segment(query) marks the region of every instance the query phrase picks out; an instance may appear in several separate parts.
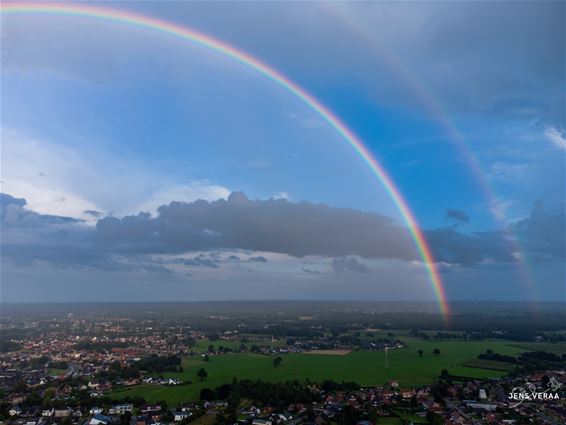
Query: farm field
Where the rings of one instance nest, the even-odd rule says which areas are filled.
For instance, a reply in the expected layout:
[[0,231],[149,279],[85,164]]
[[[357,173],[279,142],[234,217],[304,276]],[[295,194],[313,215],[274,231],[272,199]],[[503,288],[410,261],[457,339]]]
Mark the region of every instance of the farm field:
[[330,350],[314,350],[307,352],[303,353],[306,355],[332,355],[343,356],[349,354],[353,350],[343,349],[334,349]]
[[514,369],[515,365],[513,363],[482,359],[474,358],[476,359],[471,359],[462,364],[462,366],[474,368],[486,369],[504,371],[508,372]]
[[56,377],[64,374],[67,370],[68,369],[50,368],[49,369],[49,375],[53,377]]
[[560,356],[566,353],[566,342],[552,343],[536,343],[523,342],[519,343],[514,343],[510,345],[517,347],[523,350],[532,351],[543,351],[553,353]]
[[284,346],[286,341],[285,339],[275,340],[271,341],[271,338],[268,336],[256,336],[257,340],[252,340],[243,344],[239,341],[217,340],[213,341],[206,339],[198,340],[196,345],[191,349],[195,352],[200,353],[204,353],[208,352],[208,346],[211,344],[217,348],[221,346],[228,348],[232,350],[237,351],[242,344],[249,350],[253,345],[271,345],[274,347],[280,347]]
[[[501,354],[516,355],[526,349],[510,345],[509,341],[490,340],[486,341],[424,341],[418,338],[404,337],[408,348],[389,351],[389,368],[385,367],[385,355],[383,351],[355,351],[343,356],[335,356],[311,354],[291,354],[281,355],[283,362],[278,368],[274,368],[271,356],[249,353],[237,353],[213,356],[208,363],[198,357],[183,359],[183,372],[163,374],[168,377],[176,377],[194,382],[192,384],[172,386],[141,385],[124,389],[117,389],[109,395],[117,400],[129,396],[142,396],[149,402],[165,401],[171,405],[186,401],[198,400],[201,388],[213,388],[222,384],[231,382],[233,378],[246,379],[258,379],[271,381],[302,380],[321,381],[328,378],[337,381],[354,381],[361,385],[380,385],[393,378],[403,386],[428,384],[438,377],[443,368],[455,375],[482,378],[502,376],[505,371],[466,367],[465,363],[477,357],[477,355],[491,349]],[[202,383],[196,378],[196,371],[201,368],[207,369],[208,377]],[[437,347],[440,351],[440,355],[436,356],[431,352]],[[417,350],[423,350],[423,357],[419,358]]]

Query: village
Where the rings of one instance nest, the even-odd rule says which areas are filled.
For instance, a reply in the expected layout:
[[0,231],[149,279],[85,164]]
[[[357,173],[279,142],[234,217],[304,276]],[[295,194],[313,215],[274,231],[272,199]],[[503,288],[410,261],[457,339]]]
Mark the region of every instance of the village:
[[[354,322],[339,333],[300,318],[296,322],[302,326],[292,338],[247,331],[252,327],[240,319],[235,327],[193,326],[155,319],[136,320],[131,318],[75,316],[71,314],[65,317],[3,321],[3,333],[12,335],[0,356],[1,415],[5,423],[17,425],[154,425],[180,423],[269,425],[282,424],[432,424],[519,424],[526,423],[561,424],[566,416],[566,404],[562,384],[566,378],[561,357],[545,353],[531,358],[530,370],[489,379],[459,376],[444,370],[428,385],[408,385],[394,376],[379,385],[358,385],[352,375],[351,382],[334,382],[332,373],[323,381],[277,379],[273,382],[264,381],[260,373],[252,380],[246,380],[245,371],[239,379],[228,377],[224,383],[206,378],[222,364],[251,358],[264,365],[273,363],[271,371],[283,370],[295,356],[305,359],[346,359],[354,355],[384,355],[386,363],[374,366],[388,369],[388,357],[397,352],[406,354],[414,351],[404,342],[422,339],[431,346],[429,333],[414,331],[380,331]],[[178,402],[165,394],[194,394],[193,400]],[[519,388],[540,391],[541,396],[522,398]],[[463,334],[436,333],[434,338],[463,338]],[[487,357],[514,362],[514,357],[490,353]],[[428,357],[422,350],[415,350],[414,359]],[[439,349],[435,349],[429,359],[442,359]],[[212,317],[212,323],[226,323],[226,318]],[[483,354],[483,362],[494,365],[503,363],[485,359]],[[537,344],[546,337],[536,336]],[[287,369],[290,376],[298,371]]]
[[[491,381],[476,381],[452,383],[442,382],[444,395],[439,395],[439,385],[416,388],[402,388],[395,380],[382,387],[361,388],[354,390],[326,391],[314,385],[310,388],[318,401],[292,403],[286,406],[252,405],[237,408],[236,424],[261,425],[286,424],[290,425],[340,423],[345,418],[360,425],[387,423],[392,418],[405,417],[405,423],[423,423],[464,425],[481,424],[515,424],[528,423],[561,424],[566,414],[566,405],[562,394],[562,400],[556,403],[526,402],[515,407],[513,402],[502,388],[512,388],[526,381],[542,387],[545,375],[561,380],[566,379],[565,371],[550,371],[531,375]],[[133,425],[154,425],[174,423],[184,424],[208,417],[215,418],[221,415],[224,421],[230,404],[228,400],[211,400],[172,406],[161,403],[149,404],[139,400],[128,403],[105,404],[109,401],[96,390],[62,383],[49,394],[40,389],[36,394],[43,396],[42,403],[35,405],[22,394],[13,394],[4,401],[9,404],[6,423],[17,425],[67,424],[96,425],[128,424]],[[91,399],[89,403],[92,407],[76,404],[76,392],[87,391]],[[60,401],[58,408],[43,408],[47,396],[52,401]],[[65,406],[65,401],[75,401]]]

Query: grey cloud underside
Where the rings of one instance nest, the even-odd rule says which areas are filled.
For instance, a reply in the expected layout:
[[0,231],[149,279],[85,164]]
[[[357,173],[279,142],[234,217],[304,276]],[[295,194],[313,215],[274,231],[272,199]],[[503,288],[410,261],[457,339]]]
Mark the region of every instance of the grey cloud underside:
[[[160,207],[156,217],[146,213],[119,218],[107,217],[98,220],[94,227],[76,219],[35,213],[27,209],[25,200],[1,194],[2,260],[8,259],[18,264],[28,264],[36,260],[60,267],[92,267],[107,270],[144,270],[156,272],[170,272],[169,265],[217,269],[225,262],[267,263],[267,258],[257,255],[245,259],[231,254],[225,258],[214,250],[230,249],[281,253],[296,257],[313,256],[332,257],[332,269],[339,274],[347,272],[368,273],[370,268],[358,257],[369,259],[399,259],[408,261],[418,259],[407,229],[382,215],[303,202],[293,203],[283,199],[249,200],[243,193],[232,193],[227,201],[174,202]],[[564,260],[565,209],[548,210],[538,203],[530,216],[514,224],[505,232],[464,233],[453,227],[425,231],[426,237],[437,261],[467,266],[485,263],[508,263],[517,261],[516,253],[520,251],[539,261]],[[208,251],[207,255],[200,254],[192,257],[180,256],[195,251]],[[302,270],[308,274],[315,270]]]
[[103,215],[103,213],[99,211],[93,210],[84,210],[83,213],[90,216],[94,218],[101,218]]
[[540,261],[549,260],[555,258],[566,259],[566,215],[564,209],[555,211],[548,211],[541,202],[537,202],[530,216],[511,225],[512,232],[521,240],[523,250],[527,252],[531,258]]
[[206,258],[201,255],[199,255],[193,258],[176,258],[170,262],[174,264],[179,264],[183,265],[188,266],[202,267],[215,269],[219,267],[216,261],[210,258]]
[[93,242],[93,230],[82,221],[73,218],[40,214],[26,209],[26,200],[4,194],[0,194],[2,237],[1,243],[2,253],[2,260],[9,259],[20,265],[27,265],[34,261],[42,261],[58,267],[94,267],[100,269],[114,271],[144,270],[160,272],[169,272],[166,268],[158,264],[149,263],[141,257],[136,255],[120,256],[100,250]]
[[315,275],[320,273],[321,272],[317,269],[311,269],[304,267],[303,266],[302,270],[304,273],[311,274],[315,274]]
[[189,251],[224,248],[283,253],[297,257],[316,255],[331,257],[349,255],[356,255],[372,258],[387,258],[414,259],[416,255],[410,236],[406,230],[391,219],[382,215],[307,203],[292,203],[283,199],[249,200],[243,193],[232,193],[227,201],[221,200],[213,202],[199,201],[191,203],[174,202],[159,208],[157,218],[145,213],[121,218],[107,217],[97,221],[95,236],[96,243],[113,251],[143,254],[166,253],[176,254]]
[[247,259],[249,260],[246,261],[250,262],[265,263],[269,261],[264,257],[262,256],[253,256]]
[[368,274],[371,270],[364,264],[354,257],[340,257],[332,259],[331,265],[334,270],[337,274],[341,274],[349,271]]
[[468,223],[470,219],[470,217],[463,211],[455,209],[447,209],[446,212],[446,219],[452,222],[455,227],[460,225],[464,225]]

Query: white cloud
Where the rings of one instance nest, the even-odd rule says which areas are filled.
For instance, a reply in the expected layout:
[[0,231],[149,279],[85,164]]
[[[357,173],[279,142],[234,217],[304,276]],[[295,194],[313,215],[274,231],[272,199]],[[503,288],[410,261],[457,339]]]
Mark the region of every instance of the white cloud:
[[514,202],[510,200],[498,199],[494,199],[489,205],[489,209],[492,215],[496,217],[498,220],[502,220],[506,219],[507,215],[507,211],[513,206]]
[[283,115],[287,118],[299,122],[304,128],[309,129],[316,129],[321,128],[326,126],[326,122],[322,119],[316,116],[312,116],[312,115],[294,111],[284,110]]
[[545,131],[545,135],[550,142],[551,142],[557,147],[563,150],[566,150],[566,139],[564,136],[564,134],[557,129],[553,127],[548,127]]
[[140,204],[132,208],[130,212],[135,214],[140,211],[148,212],[155,214],[159,206],[166,205],[172,201],[191,202],[198,200],[214,201],[221,199],[227,199],[231,192],[226,187],[212,184],[205,180],[192,181],[188,184],[179,184],[170,186],[156,191],[146,200]]
[[5,130],[2,134],[2,192],[26,199],[30,209],[40,213],[67,216],[88,219],[88,215],[82,213],[86,210],[101,210],[100,206],[75,191],[68,183],[81,175],[93,177],[79,156],[73,150],[60,146],[50,145],[38,140],[26,137],[16,132]]
[[200,199],[211,201],[227,198],[230,193],[229,189],[219,185],[212,184],[205,180],[196,180],[186,184],[180,184],[153,171],[146,164],[125,161],[123,157],[117,158],[105,152],[85,151],[81,153],[70,146],[66,146],[31,137],[10,129],[2,129],[2,178],[1,191],[17,197],[25,198],[30,209],[43,214],[51,214],[79,218],[94,222],[96,217],[84,211],[91,210],[119,215],[146,211],[155,213],[158,206],[169,204],[172,200],[190,202]]
[[275,199],[282,199],[289,200],[289,195],[288,193],[284,191],[280,191],[273,194],[272,197]]

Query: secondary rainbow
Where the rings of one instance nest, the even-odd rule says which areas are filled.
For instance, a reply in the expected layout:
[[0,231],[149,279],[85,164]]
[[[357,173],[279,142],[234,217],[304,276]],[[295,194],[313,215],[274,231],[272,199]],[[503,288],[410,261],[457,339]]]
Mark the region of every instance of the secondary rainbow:
[[[350,9],[337,2],[324,2],[320,5],[332,16],[341,22],[362,40],[374,51],[378,54],[379,59],[391,69],[396,77],[406,85],[414,96],[422,103],[426,111],[443,130],[451,143],[456,147],[463,158],[477,185],[488,204],[492,216],[499,225],[508,234],[505,239],[509,252],[525,253],[517,237],[508,230],[509,226],[504,213],[498,212],[496,207],[499,203],[499,198],[489,181],[487,175],[482,169],[480,162],[457,127],[450,119],[443,106],[431,90],[419,79],[418,75],[389,50],[377,37],[352,14]],[[526,298],[531,299],[536,298],[533,291],[536,286],[524,256],[519,256],[516,260],[517,270],[525,284],[525,288],[528,292]]]
[[352,147],[366,163],[383,185],[393,200],[409,229],[427,270],[440,310],[446,320],[449,315],[449,308],[441,278],[436,267],[431,251],[419,226],[407,203],[388,174],[362,142],[332,111],[311,95],[304,89],[278,71],[249,54],[224,42],[184,26],[127,11],[81,4],[38,3],[28,2],[19,2],[15,3],[1,3],[0,8],[0,14],[20,14],[39,13],[97,18],[131,25],[173,35],[190,41],[213,50],[231,58],[255,70],[262,75],[270,79],[300,99],[317,113],[337,131]]

